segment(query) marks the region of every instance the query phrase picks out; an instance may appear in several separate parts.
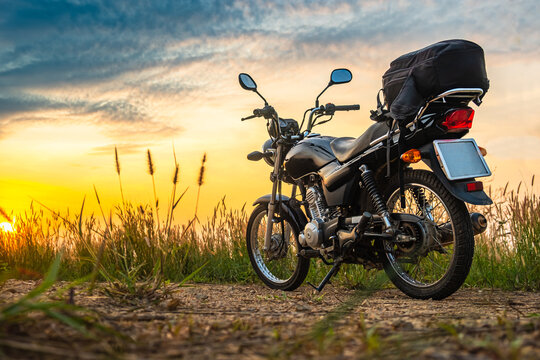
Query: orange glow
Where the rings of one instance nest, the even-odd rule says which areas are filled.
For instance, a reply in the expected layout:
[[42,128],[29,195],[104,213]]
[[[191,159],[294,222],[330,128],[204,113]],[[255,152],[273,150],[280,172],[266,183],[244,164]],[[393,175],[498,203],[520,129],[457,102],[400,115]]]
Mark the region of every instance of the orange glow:
[[421,155],[419,150],[415,149],[410,149],[401,155],[401,160],[407,163],[416,163],[420,161],[421,159]]

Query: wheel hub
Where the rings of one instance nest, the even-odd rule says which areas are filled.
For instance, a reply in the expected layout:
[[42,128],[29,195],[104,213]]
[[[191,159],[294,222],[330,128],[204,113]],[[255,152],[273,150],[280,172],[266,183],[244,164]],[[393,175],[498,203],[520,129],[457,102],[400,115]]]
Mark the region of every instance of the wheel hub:
[[401,254],[412,258],[423,254],[428,247],[426,233],[420,223],[414,223],[404,222],[400,225],[400,229],[403,235],[407,236],[408,238],[413,240],[401,242],[396,243],[397,248]]
[[287,253],[289,244],[288,238],[285,235],[285,239],[281,234],[272,234],[270,247],[267,252],[267,256],[269,261],[273,260],[277,260],[285,257]]

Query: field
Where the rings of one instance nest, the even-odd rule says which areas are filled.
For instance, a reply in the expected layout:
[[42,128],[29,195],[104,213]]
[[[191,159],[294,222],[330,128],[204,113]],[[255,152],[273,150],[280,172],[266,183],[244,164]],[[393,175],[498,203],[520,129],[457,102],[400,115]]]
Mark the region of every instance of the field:
[[[262,288],[251,268],[245,249],[245,230],[249,209],[227,209],[225,197],[217,204],[213,216],[202,222],[196,215],[184,225],[175,225],[173,213],[183,197],[176,190],[178,180],[175,174],[171,196],[160,220],[156,214],[159,202],[149,205],[134,205],[123,201],[108,215],[86,214],[84,202],[77,214],[60,214],[37,202],[17,220],[12,231],[0,231],[0,264],[3,278],[0,300],[0,349],[4,355],[17,358],[68,357],[90,358],[101,357],[139,358],[162,357],[237,358],[239,353],[249,358],[361,357],[446,359],[456,357],[486,359],[531,359],[540,357],[540,295],[540,198],[520,185],[516,190],[502,189],[492,192],[493,206],[474,209],[487,215],[489,230],[478,238],[473,266],[464,288],[442,302],[412,300],[393,289],[382,272],[364,270],[359,266],[344,266],[331,285],[319,295],[305,284],[297,292],[285,293]],[[318,282],[329,268],[314,262],[307,280]],[[200,193],[204,177],[204,157],[197,188]],[[149,173],[154,176],[149,152]],[[122,194],[120,170],[118,165],[119,185]],[[2,214],[9,220],[12,214]]]

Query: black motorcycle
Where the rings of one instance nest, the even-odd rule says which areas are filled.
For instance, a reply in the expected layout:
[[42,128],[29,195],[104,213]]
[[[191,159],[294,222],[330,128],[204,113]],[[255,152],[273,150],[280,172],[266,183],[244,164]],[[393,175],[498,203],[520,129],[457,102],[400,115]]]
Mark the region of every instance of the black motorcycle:
[[[377,122],[358,138],[336,138],[313,133],[313,128],[330,120],[339,111],[359,110],[359,105],[319,105],[319,98],[329,87],[350,82],[353,76],[347,68],[332,71],[329,84],[316,98],[315,106],[307,110],[300,126],[296,120],[281,118],[258,91],[255,81],[247,74],[241,73],[238,80],[243,89],[254,91],[263,99],[265,105],[243,120],[259,117],[266,119],[269,140],[264,143],[262,151],[254,151],[247,156],[251,161],[265,160],[273,169],[269,178],[273,182],[272,193],[258,198],[248,223],[246,238],[249,257],[257,274],[266,285],[274,289],[293,290],[300,286],[307,276],[311,258],[319,258],[332,268],[316,288],[319,292],[344,263],[360,264],[369,269],[384,269],[394,285],[411,297],[442,299],[456,291],[466,279],[473,259],[474,236],[486,230],[487,222],[482,214],[468,212],[465,202],[480,205],[492,204],[481,183],[474,178],[492,175],[484,159],[485,149],[478,147],[474,139],[461,139],[471,128],[474,112],[468,105],[471,101],[479,105],[489,85],[485,71],[483,52],[478,45],[461,40],[452,40],[435,44],[396,59],[383,77],[384,104],[378,98],[378,106],[370,118]],[[282,182],[293,185],[291,197],[282,194]],[[423,161],[431,171],[418,169],[414,164]]]

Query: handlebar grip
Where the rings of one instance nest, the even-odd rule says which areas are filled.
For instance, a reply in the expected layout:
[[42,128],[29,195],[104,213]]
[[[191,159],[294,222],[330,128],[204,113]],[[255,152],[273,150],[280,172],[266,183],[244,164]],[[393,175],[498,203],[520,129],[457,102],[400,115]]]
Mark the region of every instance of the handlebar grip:
[[345,111],[358,110],[360,109],[360,105],[336,105],[335,107],[335,111]]

